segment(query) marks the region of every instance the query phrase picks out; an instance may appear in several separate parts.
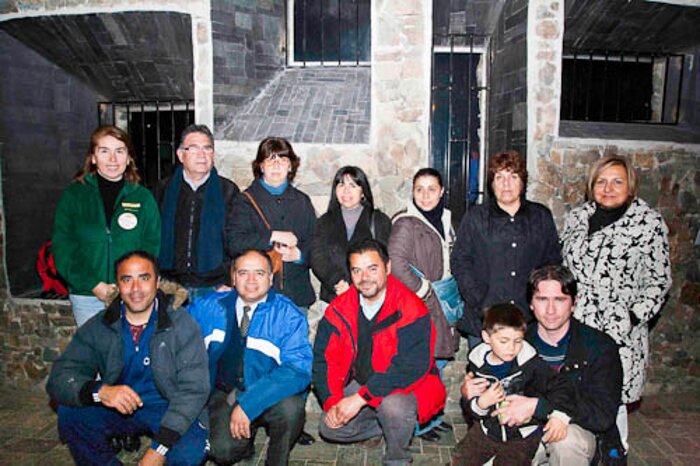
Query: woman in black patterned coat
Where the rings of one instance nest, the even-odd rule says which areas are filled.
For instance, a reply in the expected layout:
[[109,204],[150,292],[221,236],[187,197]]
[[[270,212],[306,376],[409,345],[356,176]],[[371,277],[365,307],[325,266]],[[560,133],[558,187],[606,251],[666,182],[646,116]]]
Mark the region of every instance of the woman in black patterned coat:
[[564,261],[580,284],[574,316],[583,323],[600,330],[611,336],[619,346],[624,375],[622,402],[628,404],[638,401],[642,396],[649,353],[648,323],[660,310],[671,284],[671,273],[668,240],[668,230],[661,215],[637,196],[637,176],[629,160],[622,156],[608,155],[597,161],[591,168],[587,185],[588,203],[572,210],[567,216],[562,237]]

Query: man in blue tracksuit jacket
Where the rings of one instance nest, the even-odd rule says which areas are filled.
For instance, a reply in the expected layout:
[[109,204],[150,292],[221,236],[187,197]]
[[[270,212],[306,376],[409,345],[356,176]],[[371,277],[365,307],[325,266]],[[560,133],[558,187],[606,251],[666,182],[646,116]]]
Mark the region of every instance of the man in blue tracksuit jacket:
[[231,278],[235,291],[213,294],[195,300],[189,307],[190,313],[199,324],[208,350],[210,372],[214,389],[209,401],[211,458],[218,463],[231,464],[254,455],[254,431],[259,427],[265,427],[270,438],[266,464],[285,465],[290,452],[302,429],[304,422],[304,403],[302,396],[311,379],[312,350],[308,338],[308,326],[306,318],[291,300],[271,289],[272,279],[272,265],[268,256],[263,251],[247,250],[232,263]]

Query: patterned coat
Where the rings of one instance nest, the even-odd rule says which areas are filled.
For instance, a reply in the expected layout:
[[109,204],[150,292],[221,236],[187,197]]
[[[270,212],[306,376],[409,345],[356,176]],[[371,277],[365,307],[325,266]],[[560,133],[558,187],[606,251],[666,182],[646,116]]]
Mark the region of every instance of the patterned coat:
[[638,400],[642,395],[649,354],[648,321],[659,312],[672,282],[669,254],[668,230],[661,215],[640,199],[635,198],[623,216],[615,222],[588,236],[589,220],[596,208],[593,201],[571,211],[567,216],[562,238],[564,262],[571,270],[579,284],[578,300],[573,314],[579,321],[607,333],[618,344],[624,375],[622,394],[622,403],[629,403]]

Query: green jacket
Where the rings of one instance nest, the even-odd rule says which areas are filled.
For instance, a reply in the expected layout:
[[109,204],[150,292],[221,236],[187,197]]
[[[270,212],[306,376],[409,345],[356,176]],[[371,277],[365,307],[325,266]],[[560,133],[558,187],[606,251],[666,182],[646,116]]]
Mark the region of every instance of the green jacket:
[[91,291],[99,282],[114,283],[114,261],[131,250],[142,249],[158,257],[160,245],[161,224],[159,210],[155,200],[149,190],[139,185],[126,182],[117,197],[110,227],[107,226],[103,203],[95,176],[89,175],[84,177],[85,183],[77,182],[71,183],[62,195],[56,210],[52,235],[52,248],[58,273],[68,282],[70,294],[92,295]]

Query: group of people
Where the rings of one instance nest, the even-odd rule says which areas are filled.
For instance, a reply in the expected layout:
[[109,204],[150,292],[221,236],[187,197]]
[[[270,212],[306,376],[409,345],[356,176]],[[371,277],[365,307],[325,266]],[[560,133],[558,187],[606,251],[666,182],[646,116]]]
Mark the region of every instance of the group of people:
[[[310,385],[324,410],[318,431],[326,441],[376,444],[385,439],[385,464],[408,464],[414,435],[433,442],[453,427],[441,418],[446,396],[441,373],[459,346],[460,334],[469,341],[469,363],[461,390],[464,413],[477,421],[454,451],[453,464],[482,464],[495,456],[495,464],[587,464],[602,450],[604,460],[625,459],[627,408],[641,399],[648,353],[648,322],[659,312],[671,283],[667,233],[662,217],[637,197],[636,173],[627,158],[607,155],[592,165],[587,185],[587,203],[569,212],[560,240],[550,210],[525,198],[527,175],[525,160],[515,152],[498,153],[489,159],[487,184],[490,195],[485,203],[470,208],[455,233],[440,172],[423,167],[413,177],[411,200],[392,219],[375,207],[369,180],[360,167],[344,166],[334,176],[327,212],[317,219],[309,197],[292,185],[301,162],[288,140],[271,137],[261,141],[252,167],[255,181],[244,191],[216,172],[213,134],[205,125],[191,125],[183,131],[177,155],[182,165],[152,193],[140,185],[130,137],[116,126],[102,126],[93,132],[83,168],[64,193],[56,210],[52,240],[56,267],[67,282],[78,331],[54,365],[46,389],[58,403],[59,430],[77,464],[119,464],[114,452],[133,435],[149,434],[153,440],[140,464],[200,464],[206,456],[218,464],[232,464],[254,455],[254,432],[262,426],[270,437],[267,464],[286,464],[294,444],[315,441],[304,429],[306,400]],[[314,313],[310,270],[319,278],[322,313]]]

